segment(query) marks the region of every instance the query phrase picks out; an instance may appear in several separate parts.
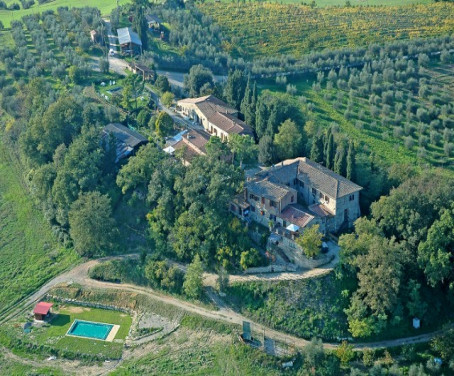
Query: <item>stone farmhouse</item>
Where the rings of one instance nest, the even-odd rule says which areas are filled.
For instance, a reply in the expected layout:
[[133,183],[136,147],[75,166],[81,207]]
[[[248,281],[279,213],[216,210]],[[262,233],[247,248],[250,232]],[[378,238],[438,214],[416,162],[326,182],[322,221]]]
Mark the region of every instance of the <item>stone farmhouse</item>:
[[230,134],[253,135],[252,128],[238,118],[238,111],[219,99],[211,95],[203,97],[183,99],[177,102],[177,110],[185,116],[202,125],[205,130],[212,136],[217,136],[223,141],[227,141]]
[[361,187],[321,165],[303,157],[284,161],[265,170],[259,172],[247,179],[244,191],[231,202],[230,209],[235,215],[246,221],[254,221],[266,226],[270,226],[277,235],[281,248],[285,250],[291,261],[297,263],[296,257],[298,248],[294,240],[303,233],[305,229],[316,224],[320,224],[320,230],[323,234],[336,233],[344,229],[350,228],[355,220],[360,217],[359,194]]

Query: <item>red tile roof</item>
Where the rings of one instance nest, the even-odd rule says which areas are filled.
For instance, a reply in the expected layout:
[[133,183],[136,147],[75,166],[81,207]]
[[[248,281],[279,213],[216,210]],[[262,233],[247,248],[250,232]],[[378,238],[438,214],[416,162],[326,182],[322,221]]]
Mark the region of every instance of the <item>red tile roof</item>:
[[53,303],[41,302],[39,302],[35,307],[33,312],[35,313],[33,314],[47,315],[50,309],[53,305]]
[[294,224],[302,228],[303,228],[310,222],[314,219],[314,216],[308,213],[295,205],[289,205],[279,216],[284,220],[289,223]]

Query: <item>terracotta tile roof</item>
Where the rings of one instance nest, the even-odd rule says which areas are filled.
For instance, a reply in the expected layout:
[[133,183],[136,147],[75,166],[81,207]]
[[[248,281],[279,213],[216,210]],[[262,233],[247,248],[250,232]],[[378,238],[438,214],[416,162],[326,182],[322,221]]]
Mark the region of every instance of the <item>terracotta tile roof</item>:
[[228,133],[232,133],[252,135],[253,133],[252,128],[236,117],[238,111],[223,101],[211,95],[202,97],[196,98],[189,98],[181,100],[177,103],[182,104],[194,104],[201,113],[205,116],[208,121],[224,131]]
[[33,313],[43,315],[47,315],[50,309],[53,305],[53,303],[41,302],[39,302],[35,307]]
[[196,149],[190,145],[186,144],[182,139],[175,144],[173,145],[174,151],[178,150],[183,149],[183,157],[182,155],[183,160],[189,163],[191,163],[194,158],[203,154],[199,152],[200,151]]
[[206,115],[208,121],[224,131],[230,134],[234,133],[244,135],[248,135],[252,136],[253,133],[251,128],[245,123],[236,117],[230,114],[218,112],[214,112]]
[[314,204],[310,206],[309,205],[309,210],[318,216],[321,217],[333,216],[334,215],[325,205],[321,204]]
[[194,148],[204,154],[206,153],[205,145],[207,144],[211,136],[206,132],[192,129],[182,136],[182,142],[188,145],[189,146]]
[[285,208],[285,210],[278,216],[287,222],[298,226],[301,228],[303,228],[312,221],[315,217],[296,205],[290,205]]

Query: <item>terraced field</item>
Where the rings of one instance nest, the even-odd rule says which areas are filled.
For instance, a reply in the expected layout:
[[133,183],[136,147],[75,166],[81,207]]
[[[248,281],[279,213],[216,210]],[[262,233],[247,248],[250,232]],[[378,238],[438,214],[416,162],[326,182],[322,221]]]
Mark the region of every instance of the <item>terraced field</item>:
[[397,6],[369,6],[312,8],[308,6],[292,4],[279,4],[252,2],[246,3],[213,3],[198,4],[201,10],[212,17],[219,24],[226,36],[230,37],[235,55],[249,58],[282,54],[289,54],[300,56],[311,51],[327,48],[353,47],[396,40],[435,36],[451,33],[454,29],[454,3],[443,3]]

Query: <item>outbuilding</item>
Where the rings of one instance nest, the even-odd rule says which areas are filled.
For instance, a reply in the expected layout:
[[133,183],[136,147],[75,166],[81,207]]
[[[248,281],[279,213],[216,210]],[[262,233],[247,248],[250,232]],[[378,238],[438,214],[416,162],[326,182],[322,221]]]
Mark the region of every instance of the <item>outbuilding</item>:
[[117,29],[118,38],[119,44],[123,53],[138,54],[142,54],[142,42],[138,34],[133,31],[130,27],[121,28]]
[[51,313],[51,308],[53,305],[53,303],[43,302],[39,302],[35,307],[33,311],[35,320],[38,320],[42,321],[49,317]]

